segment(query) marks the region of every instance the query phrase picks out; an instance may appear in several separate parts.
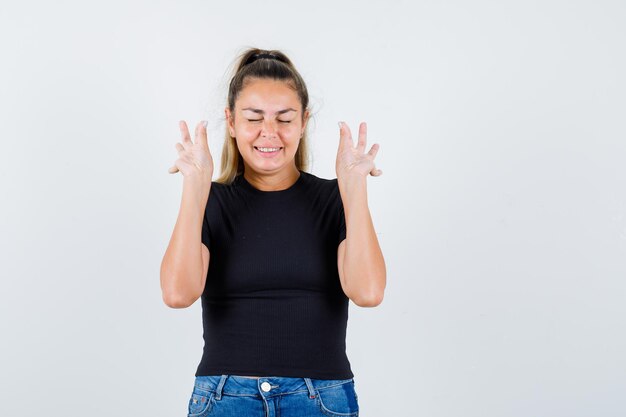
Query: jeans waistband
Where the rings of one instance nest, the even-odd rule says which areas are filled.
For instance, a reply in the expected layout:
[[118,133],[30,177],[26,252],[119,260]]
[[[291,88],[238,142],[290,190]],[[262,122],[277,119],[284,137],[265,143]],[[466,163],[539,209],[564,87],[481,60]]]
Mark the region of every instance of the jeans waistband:
[[267,397],[279,394],[284,394],[305,391],[309,391],[309,398],[315,398],[316,391],[343,384],[353,382],[353,378],[338,380],[304,378],[271,376],[267,377],[253,378],[247,378],[235,375],[212,375],[208,376],[195,376],[195,388],[203,391],[215,393],[215,399],[220,400],[222,395],[247,396],[256,396],[261,395]]

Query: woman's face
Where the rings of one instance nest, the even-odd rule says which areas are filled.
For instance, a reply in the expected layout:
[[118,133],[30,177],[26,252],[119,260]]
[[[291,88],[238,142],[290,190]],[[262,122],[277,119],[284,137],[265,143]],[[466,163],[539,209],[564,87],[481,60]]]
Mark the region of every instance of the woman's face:
[[242,89],[236,101],[234,115],[226,108],[226,114],[230,135],[235,138],[239,151],[242,156],[246,170],[251,169],[260,174],[271,174],[286,170],[292,170],[295,166],[295,155],[308,118],[308,110],[305,114],[304,124],[302,118],[301,103],[295,90],[289,87],[285,82],[268,79],[253,79]]

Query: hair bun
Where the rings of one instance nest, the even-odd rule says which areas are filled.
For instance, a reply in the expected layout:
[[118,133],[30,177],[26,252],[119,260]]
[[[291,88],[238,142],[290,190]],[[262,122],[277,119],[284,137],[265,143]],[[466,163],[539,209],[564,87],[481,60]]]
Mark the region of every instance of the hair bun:
[[249,58],[245,63],[244,65],[247,65],[259,59],[272,59],[277,60],[283,62],[285,62],[282,58],[274,54],[267,52],[259,52],[261,53],[252,54]]

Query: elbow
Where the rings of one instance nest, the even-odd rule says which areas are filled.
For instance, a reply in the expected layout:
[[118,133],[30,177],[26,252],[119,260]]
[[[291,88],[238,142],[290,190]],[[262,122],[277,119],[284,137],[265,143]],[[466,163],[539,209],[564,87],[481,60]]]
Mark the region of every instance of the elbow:
[[381,274],[370,277],[369,284],[361,288],[355,289],[354,290],[349,298],[359,307],[378,307],[383,301],[386,284],[386,272]]
[[179,295],[170,293],[163,292],[163,301],[168,307],[176,309],[180,309],[190,307],[195,301],[195,299],[191,299],[183,297]]
[[361,307],[375,307],[379,306],[382,302],[384,297],[384,288],[374,288],[367,291],[361,292],[349,298],[358,306]]
[[195,291],[197,290],[189,291],[185,286],[181,289],[180,284],[175,284],[176,280],[172,279],[168,280],[162,281],[162,299],[165,305],[171,308],[178,309],[190,307],[201,296],[201,292]]
[[352,298],[353,302],[360,307],[377,307],[382,303],[384,296],[382,292],[381,292],[370,295]]
[[160,278],[162,297],[164,304],[171,308],[180,309],[190,307],[201,295],[204,290],[197,285],[201,280],[199,279],[195,280],[189,277],[190,271],[178,269],[168,263],[164,260],[161,265]]

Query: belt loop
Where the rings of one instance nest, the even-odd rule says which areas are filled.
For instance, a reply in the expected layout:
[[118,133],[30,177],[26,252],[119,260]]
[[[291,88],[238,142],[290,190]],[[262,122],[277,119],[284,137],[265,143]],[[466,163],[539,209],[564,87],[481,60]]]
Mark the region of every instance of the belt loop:
[[315,389],[310,378],[304,378],[304,379],[309,391],[309,396],[312,400],[313,399],[317,396],[316,395]]
[[228,378],[228,375],[222,375],[216,389],[216,393],[215,398],[217,400],[221,400],[222,392],[222,390],[227,378]]

